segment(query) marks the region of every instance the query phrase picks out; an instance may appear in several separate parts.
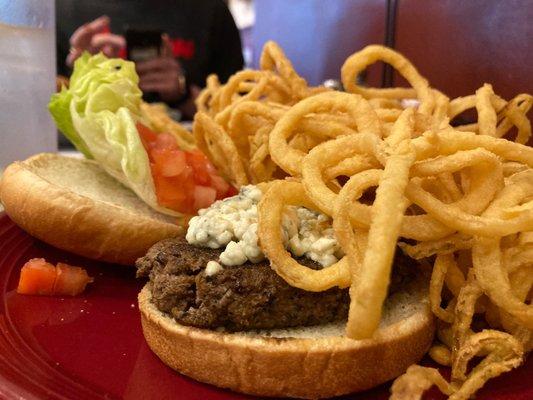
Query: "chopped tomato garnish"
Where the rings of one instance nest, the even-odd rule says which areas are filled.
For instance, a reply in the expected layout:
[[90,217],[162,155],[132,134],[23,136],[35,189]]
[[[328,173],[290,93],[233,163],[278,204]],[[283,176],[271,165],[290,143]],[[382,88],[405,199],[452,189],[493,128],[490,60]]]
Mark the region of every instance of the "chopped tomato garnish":
[[167,177],[171,177],[176,176],[181,174],[187,166],[187,161],[185,152],[177,149],[166,149],[154,148],[151,153],[154,161],[158,166],[162,176]]
[[179,149],[176,139],[169,133],[156,133],[138,122],[137,127],[144,146],[148,154],[158,202],[162,206],[187,214],[196,214],[199,209],[209,207],[214,201],[237,193],[237,191],[221,177],[205,155],[198,150],[188,152]]
[[215,201],[217,194],[216,190],[213,188],[199,185],[194,187],[194,203],[193,207],[196,209],[207,208]]
[[57,273],[57,277],[54,288],[54,293],[58,294],[74,296],[82,292],[86,288],[87,283],[92,282],[92,278],[89,277],[87,273],[83,268],[62,263],[58,263],[56,267]]
[[158,149],[167,149],[171,150],[174,149],[178,149],[176,138],[169,133],[159,133],[157,135],[154,147]]
[[217,194],[216,198],[221,199],[228,196],[229,191],[232,187],[221,177],[217,175],[210,175],[211,182],[212,186],[216,189]]
[[25,263],[21,270],[17,293],[21,294],[40,295],[64,295],[75,296],[84,291],[87,284],[93,282],[93,278],[89,277],[86,271],[80,267],[71,266],[63,263],[59,263],[55,266],[41,258],[32,259]]
[[[165,203],[170,205],[174,202],[181,202],[186,199],[187,195],[184,191],[179,191],[175,189],[176,184],[185,184],[187,179],[186,176],[193,174],[189,170],[185,170],[182,174],[172,179],[166,177],[161,173],[155,171],[154,178],[154,182],[156,186],[157,190],[157,196],[161,204]],[[157,171],[159,166],[156,166],[153,170]],[[188,169],[191,167],[185,167]]]
[[226,197],[231,197],[237,195],[239,193],[237,189],[234,187],[230,185],[230,186],[226,195]]
[[42,258],[37,259],[32,259],[25,264],[22,268],[17,292],[23,294],[42,294],[47,295],[52,294],[56,277],[56,270],[54,266],[46,261]]
[[193,152],[187,152],[187,163],[193,167],[194,173],[194,179],[198,185],[209,186],[211,181],[209,172],[207,168],[207,165],[209,162],[207,158],[204,154],[199,151],[195,151]]
[[[144,147],[148,150],[150,148],[151,144],[155,142],[157,138],[157,134],[149,129],[145,126],[142,124],[138,123],[136,126],[140,136],[142,142]],[[150,152],[148,152],[149,157],[151,156]]]

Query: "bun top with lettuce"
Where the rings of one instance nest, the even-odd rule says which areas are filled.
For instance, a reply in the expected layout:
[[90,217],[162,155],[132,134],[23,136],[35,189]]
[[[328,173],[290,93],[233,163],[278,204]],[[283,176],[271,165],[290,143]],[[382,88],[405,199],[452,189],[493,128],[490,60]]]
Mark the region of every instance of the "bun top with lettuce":
[[49,104],[49,109],[58,127],[80,152],[88,158],[93,158],[112,176],[133,190],[140,198],[157,211],[178,217],[196,213],[198,209],[207,207],[216,200],[235,193],[235,189],[222,178],[204,155],[197,149],[190,134],[158,131],[151,122],[150,117],[145,111],[150,109],[143,106],[134,63],[120,59],[110,59],[101,54],[92,56],[85,52],[75,63],[68,90],[64,86],[60,92],[53,95]]

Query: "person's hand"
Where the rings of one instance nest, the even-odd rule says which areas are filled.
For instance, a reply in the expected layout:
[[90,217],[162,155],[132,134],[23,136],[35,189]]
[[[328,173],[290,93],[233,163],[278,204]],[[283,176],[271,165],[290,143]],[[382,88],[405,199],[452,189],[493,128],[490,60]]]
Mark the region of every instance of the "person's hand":
[[184,75],[180,64],[172,55],[172,48],[169,39],[167,35],[163,35],[162,39],[163,43],[160,57],[145,61],[136,63],[136,69],[140,79],[139,84],[140,89],[144,92],[154,92],[158,93],[162,100],[166,102],[171,102],[180,99],[186,91]]
[[109,57],[117,57],[119,53],[120,49],[124,48],[126,44],[125,38],[123,36],[112,34],[109,27],[110,19],[106,16],[102,16],[94,20],[79,27],[72,35],[70,39],[70,50],[65,63],[71,68],[76,59],[85,51],[94,54],[100,52]]

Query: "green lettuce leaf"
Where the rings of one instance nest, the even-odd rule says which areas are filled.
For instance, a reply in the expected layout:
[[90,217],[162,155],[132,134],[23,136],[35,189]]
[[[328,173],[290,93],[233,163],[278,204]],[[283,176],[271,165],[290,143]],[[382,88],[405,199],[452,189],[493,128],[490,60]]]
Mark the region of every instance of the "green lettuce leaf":
[[158,205],[148,157],[135,124],[140,121],[149,126],[143,119],[141,112],[141,101],[142,93],[138,86],[139,79],[133,63],[120,59],[110,59],[101,54],[91,56],[86,52],[75,62],[69,88],[53,96],[49,104],[49,109],[58,127],[80,151],[88,157],[93,157],[111,175],[130,188],[152,208],[170,215],[181,215],[176,212]]
[[93,158],[89,150],[74,128],[70,114],[70,103],[72,99],[72,95],[67,89],[63,87],[60,93],[53,94],[48,106],[50,112],[58,128],[76,148],[79,151],[87,158]]

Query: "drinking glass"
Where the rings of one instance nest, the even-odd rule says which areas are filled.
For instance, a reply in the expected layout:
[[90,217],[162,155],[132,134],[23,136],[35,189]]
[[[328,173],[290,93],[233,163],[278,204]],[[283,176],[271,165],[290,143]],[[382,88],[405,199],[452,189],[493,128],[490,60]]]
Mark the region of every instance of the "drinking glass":
[[56,65],[55,38],[55,0],[0,0],[0,172],[8,164],[16,160],[22,160],[35,153],[57,150],[57,130],[46,108],[51,95],[55,90]]

